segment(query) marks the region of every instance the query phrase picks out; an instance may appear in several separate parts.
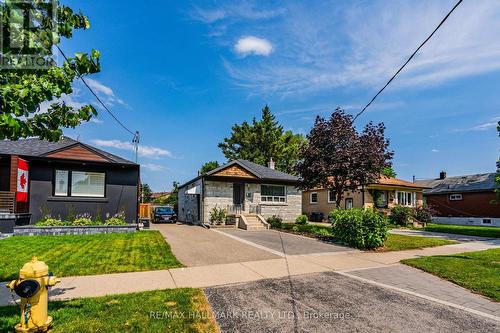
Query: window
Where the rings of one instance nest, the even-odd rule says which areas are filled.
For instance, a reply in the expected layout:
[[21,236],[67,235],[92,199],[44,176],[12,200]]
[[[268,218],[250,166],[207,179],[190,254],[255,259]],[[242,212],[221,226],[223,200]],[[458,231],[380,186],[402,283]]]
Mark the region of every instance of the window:
[[345,209],[352,209],[353,207],[353,199],[351,198],[346,198],[345,201]]
[[490,219],[483,219],[482,222],[482,224],[490,225],[492,224],[492,220]]
[[399,205],[415,207],[416,205],[416,197],[415,193],[411,192],[397,192],[397,202]]
[[449,200],[454,201],[462,200],[462,194],[453,194],[449,195]]
[[328,193],[328,203],[335,203],[335,195],[333,191],[331,190],[329,190]]
[[279,202],[283,203],[286,202],[286,190],[285,186],[267,185],[261,185],[261,201],[264,202]]
[[69,171],[65,170],[56,170],[55,177],[54,192],[55,196],[68,196],[68,189]]
[[318,193],[316,192],[312,192],[310,195],[310,203],[317,203],[318,201]]
[[55,170],[54,196],[91,197],[105,197],[105,173],[63,170]]

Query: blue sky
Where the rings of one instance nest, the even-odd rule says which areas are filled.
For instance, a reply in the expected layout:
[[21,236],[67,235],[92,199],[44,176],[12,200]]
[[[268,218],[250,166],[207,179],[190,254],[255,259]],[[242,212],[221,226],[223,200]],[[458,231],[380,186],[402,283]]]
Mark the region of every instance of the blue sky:
[[[316,115],[326,116],[338,106],[353,114],[359,111],[434,28],[456,0],[400,1],[140,1],[135,2],[62,0],[75,9],[80,9],[91,18],[91,30],[76,33],[73,39],[62,43],[66,53],[98,49],[102,54],[102,72],[91,77],[90,84],[129,128],[141,131],[142,142],[140,158],[143,182],[149,183],[155,191],[170,189],[173,180],[182,182],[194,177],[202,163],[209,160],[225,161],[216,144],[229,134],[232,125],[259,115],[266,102],[286,129],[307,134]],[[367,121],[384,122],[395,154],[394,166],[399,178],[405,179],[435,177],[442,168],[450,175],[493,172],[500,147],[495,126],[500,117],[500,2],[493,0],[465,1],[401,75],[356,123],[361,128]],[[102,110],[98,118],[73,130],[66,130],[66,134],[133,160],[131,136],[117,125]],[[75,93],[62,99],[75,105],[94,101],[80,84],[75,84]]]

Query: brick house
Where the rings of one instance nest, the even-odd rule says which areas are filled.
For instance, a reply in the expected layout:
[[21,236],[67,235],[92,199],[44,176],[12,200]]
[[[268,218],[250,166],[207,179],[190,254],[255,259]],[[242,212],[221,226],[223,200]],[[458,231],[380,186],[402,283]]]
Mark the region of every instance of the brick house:
[[178,211],[179,221],[197,224],[210,224],[210,213],[215,207],[225,209],[229,217],[227,223],[244,229],[255,229],[267,227],[266,218],[274,215],[279,216],[286,221],[294,221],[297,216],[301,214],[302,206],[302,193],[297,188],[298,178],[274,169],[274,164],[271,160],[269,168],[252,162],[240,159],[232,161],[214,170],[193,179],[179,187],[179,206]]
[[[348,209],[355,208],[374,208],[385,211],[388,211],[396,205],[401,205],[411,207],[417,207],[423,205],[423,191],[426,186],[394,178],[382,176],[376,183],[364,185],[353,191],[348,191],[344,193],[340,208]],[[310,220],[315,221],[323,221],[327,219],[330,212],[336,208],[334,193],[326,189],[321,188],[303,192],[303,213],[309,216]]]
[[446,172],[441,172],[439,178],[435,179],[418,181],[417,183],[430,188],[424,191],[424,197],[427,204],[433,208],[436,212],[434,219],[436,223],[450,224],[473,225],[500,226],[500,203],[497,203],[497,197],[495,191],[499,187],[495,180],[495,173],[489,173],[451,177],[447,177]]

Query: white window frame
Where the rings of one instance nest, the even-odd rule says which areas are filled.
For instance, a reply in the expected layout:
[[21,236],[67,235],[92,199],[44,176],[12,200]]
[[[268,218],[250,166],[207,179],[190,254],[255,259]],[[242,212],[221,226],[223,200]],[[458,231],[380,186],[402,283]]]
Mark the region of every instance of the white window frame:
[[[330,195],[330,193],[334,193],[333,192],[332,190],[328,190],[327,193],[327,199],[328,203],[335,203],[335,200],[331,200]],[[335,197],[334,194],[333,196]]]
[[[353,209],[354,207],[354,202],[353,198],[345,198],[345,208],[346,210]],[[349,202],[351,203],[351,207],[348,208],[348,207],[347,203]]]
[[[396,191],[396,201],[398,205],[409,207],[416,207],[416,192],[398,191]],[[404,202],[401,202],[400,198],[400,194],[404,195]],[[408,200],[408,193],[410,196],[410,200]]]
[[[491,218],[483,218],[481,222],[482,225],[493,225],[493,222]],[[489,221],[490,222],[485,222],[485,221]]]
[[463,200],[463,195],[459,193],[454,193],[456,194],[450,194],[449,196],[449,200],[452,201],[458,201]]
[[[319,200],[318,192],[311,192],[310,195],[310,204],[317,204]],[[313,201],[313,197],[314,193],[316,196],[316,201]]]
[[[265,184],[261,184],[261,189],[260,187],[261,195],[261,202],[266,203],[279,203],[283,204],[287,203],[287,186],[285,185]],[[267,195],[263,195],[262,192],[262,186],[282,187],[284,190],[284,196]]]

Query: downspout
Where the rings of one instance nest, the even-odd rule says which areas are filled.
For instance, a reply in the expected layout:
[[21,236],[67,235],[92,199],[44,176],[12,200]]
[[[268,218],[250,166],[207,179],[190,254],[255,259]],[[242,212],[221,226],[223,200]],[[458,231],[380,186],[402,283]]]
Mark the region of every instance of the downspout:
[[210,225],[204,223],[204,218],[203,220],[204,212],[204,204],[205,188],[205,184],[204,180],[205,180],[204,176],[202,176],[201,180],[202,190],[201,188],[200,212],[200,224],[203,228],[208,229],[210,229]]
[[362,207],[364,210],[365,206],[365,189],[363,184],[362,186]]

